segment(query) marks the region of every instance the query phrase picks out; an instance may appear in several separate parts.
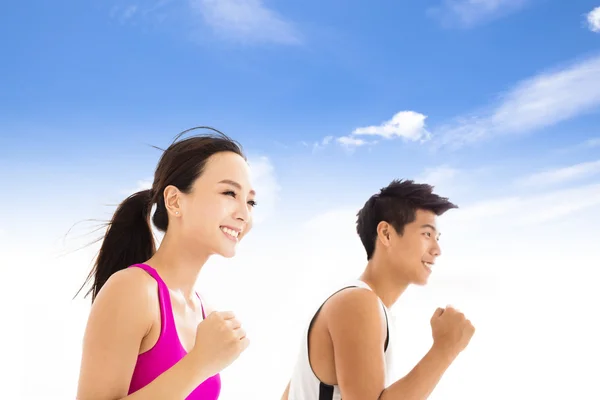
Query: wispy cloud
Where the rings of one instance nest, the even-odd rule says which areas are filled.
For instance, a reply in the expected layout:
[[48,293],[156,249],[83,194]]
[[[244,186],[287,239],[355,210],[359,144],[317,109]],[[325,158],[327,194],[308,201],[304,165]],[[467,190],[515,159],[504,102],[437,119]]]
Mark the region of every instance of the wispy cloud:
[[[312,146],[313,152],[314,153],[320,150],[325,148],[327,146],[333,141],[334,137],[332,136],[326,136],[326,137],[319,141],[314,142]],[[304,145],[309,146],[307,142],[303,142]]]
[[351,149],[363,146],[370,143],[360,138],[359,138],[348,136],[344,136],[336,139],[336,142],[348,149]]
[[377,125],[359,127],[353,130],[350,135],[337,138],[336,141],[345,147],[352,148],[377,143],[377,140],[372,138],[387,139],[401,138],[406,141],[417,142],[424,142],[430,139],[431,135],[425,126],[426,115],[413,111],[400,111],[394,115],[391,119],[383,122]]
[[586,17],[588,28],[593,32],[600,33],[600,6],[598,6],[588,13]]
[[593,148],[600,147],[600,138],[589,138],[589,139],[559,148],[553,150],[554,153],[559,154],[565,154],[582,151],[586,151]]
[[[237,43],[246,44],[263,44],[267,43],[283,45],[297,45],[303,43],[303,37],[293,22],[289,21],[275,11],[267,7],[262,0],[187,0],[183,1],[169,0],[150,0],[128,5],[118,5],[111,8],[110,13],[111,18],[117,19],[122,23],[138,24],[141,20],[146,23],[162,23],[171,19],[180,19],[182,15],[187,25],[191,25],[191,29],[196,31],[201,27],[206,27],[213,31],[217,37]],[[195,33],[191,36],[196,38]]]
[[216,34],[228,40],[244,43],[271,43],[287,45],[296,45],[302,42],[301,36],[295,25],[273,10],[265,6],[261,0],[188,0],[193,10],[197,11],[207,25],[211,27]]
[[357,136],[363,135],[366,136],[378,136],[387,139],[398,137],[411,141],[423,141],[429,139],[430,135],[425,128],[425,122],[426,116],[422,114],[412,111],[401,111],[396,114],[389,120],[377,125],[356,128],[351,134]]
[[561,69],[543,73],[519,83],[502,97],[501,102],[484,115],[457,118],[455,122],[436,130],[436,145],[448,145],[457,146],[499,135],[523,133],[544,128],[597,109],[600,105],[600,55],[570,65]]
[[594,147],[600,147],[600,138],[591,138],[584,142],[584,146],[589,148]]
[[533,225],[561,219],[586,209],[600,206],[600,184],[592,184],[569,189],[563,189],[540,194],[521,196],[511,196],[488,200],[462,207],[460,213],[454,213],[449,218],[456,218],[456,222],[462,224],[465,229],[469,229],[474,225],[486,226],[491,229],[500,227],[509,228],[520,226]]
[[517,180],[517,184],[523,186],[547,186],[570,182],[590,177],[600,173],[600,160],[595,161],[586,162],[566,167],[551,169],[530,175]]
[[532,0],[444,0],[440,5],[428,9],[428,14],[437,19],[444,25],[448,27],[457,26],[468,28],[506,15],[521,9]]
[[[375,144],[380,140],[399,138],[409,142],[430,142],[433,148],[448,147],[456,149],[467,144],[503,135],[530,133],[594,111],[600,108],[600,55],[584,59],[556,69],[546,71],[519,82],[500,96],[498,102],[469,115],[459,116],[444,124],[428,129],[425,123],[427,116],[416,111],[400,111],[389,120],[376,125],[360,127],[353,130],[349,135],[335,138],[337,143],[349,149]],[[585,147],[595,147],[600,145],[600,139],[594,138],[587,141]],[[331,139],[314,146],[322,149]]]

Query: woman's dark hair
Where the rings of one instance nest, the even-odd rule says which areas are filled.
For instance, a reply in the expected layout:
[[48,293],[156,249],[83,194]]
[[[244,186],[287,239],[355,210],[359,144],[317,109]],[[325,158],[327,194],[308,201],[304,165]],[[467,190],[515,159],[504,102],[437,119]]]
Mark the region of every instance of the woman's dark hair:
[[[168,225],[168,218],[163,193],[165,188],[171,184],[184,193],[189,193],[195,181],[202,174],[207,161],[212,155],[222,152],[233,152],[245,158],[240,144],[215,129],[208,127],[195,127],[180,133],[169,147],[163,152],[156,169],[151,189],[139,191],[125,199],[117,208],[112,218],[107,224],[107,229],[94,265],[83,286],[93,279],[93,285],[86,294],[86,298],[91,292],[93,302],[101,288],[113,274],[134,264],[144,262],[153,256],[156,250],[155,243],[150,223],[150,215],[153,205],[157,206],[151,221],[159,231],[166,232]],[[216,132],[194,136],[179,140],[182,135],[196,129],[206,129]]]
[[377,226],[382,220],[391,224],[399,235],[403,235],[405,225],[409,224],[416,219],[416,213],[418,209],[430,211],[440,216],[449,210],[459,208],[447,198],[433,193],[433,186],[426,184],[420,184],[410,180],[393,180],[389,185],[381,189],[379,193],[375,194],[369,198],[363,207],[357,214],[357,232],[367,254],[367,260],[371,259],[375,250],[375,245],[377,237]]

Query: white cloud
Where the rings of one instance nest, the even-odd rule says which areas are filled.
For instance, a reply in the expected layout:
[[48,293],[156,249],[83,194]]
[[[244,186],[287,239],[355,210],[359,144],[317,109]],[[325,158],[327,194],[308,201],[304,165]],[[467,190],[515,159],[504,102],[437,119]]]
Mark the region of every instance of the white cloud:
[[182,15],[192,30],[191,38],[197,41],[199,28],[205,26],[212,30],[219,37],[239,43],[247,44],[270,43],[286,45],[297,45],[303,42],[302,36],[295,24],[266,6],[263,0],[187,0],[183,1],[167,0],[151,0],[129,5],[118,5],[111,8],[109,15],[123,23],[135,24],[141,21],[150,24],[159,24],[180,19]]
[[600,173],[600,160],[595,161],[586,162],[566,167],[551,169],[533,174],[522,178],[517,181],[518,184],[524,186],[542,186],[553,185],[586,178]]
[[365,138],[380,138],[388,140],[396,138],[401,138],[407,141],[423,143],[430,139],[431,135],[425,128],[425,115],[412,111],[400,111],[393,116],[390,120],[385,121],[378,125],[365,126],[354,129],[350,135],[336,138],[336,142],[351,151],[356,148],[361,146],[378,144],[378,140],[368,140]]
[[386,121],[379,125],[368,126],[356,128],[351,135],[360,136],[378,136],[386,139],[390,139],[398,137],[410,141],[425,141],[430,138],[430,134],[425,128],[425,122],[426,116],[422,114],[412,111],[400,111],[393,116],[390,120]]
[[[314,142],[312,146],[313,152],[314,153],[325,148],[325,147],[331,143],[334,138],[333,136],[327,136],[320,141],[318,141]],[[308,143],[307,143],[303,141],[302,144],[307,147],[309,146]]]
[[589,29],[593,32],[600,33],[600,6],[595,8],[587,14],[586,18],[588,26]]
[[349,149],[366,145],[367,143],[365,140],[357,138],[350,136],[344,136],[336,139],[337,142],[343,146]]
[[468,230],[480,227],[487,230],[496,229],[510,229],[541,224],[562,219],[584,210],[600,206],[600,184],[591,184],[569,189],[563,189],[535,195],[516,195],[492,199],[465,206],[448,216],[458,228]]
[[472,27],[483,22],[492,20],[523,8],[531,0],[443,0],[442,4],[436,7],[432,7],[428,11],[429,14],[438,19],[444,24],[448,26],[453,26],[457,24],[463,27]]
[[438,138],[436,146],[449,145],[457,147],[467,143],[500,135],[523,133],[544,128],[597,109],[600,105],[600,55],[573,64],[558,70],[542,73],[518,84],[502,97],[502,101],[485,115],[457,119],[455,123],[440,127],[435,133]]
[[285,19],[276,12],[266,7],[261,0],[188,0],[193,10],[198,11],[207,25],[224,38],[246,43],[272,43],[292,45],[301,43],[301,37],[293,23]]
[[[448,123],[435,128],[432,135],[426,128],[426,115],[413,111],[401,111],[394,115],[391,119],[380,124],[356,128],[351,135],[337,138],[336,141],[349,149],[375,143],[365,138],[376,137],[385,139],[402,138],[406,141],[425,143],[431,139],[432,147],[447,146],[457,148],[467,144],[503,135],[528,133],[545,128],[584,114],[593,112],[600,108],[600,56],[594,56],[557,69],[544,72],[522,81],[500,96],[499,102],[489,106],[481,112],[466,116],[460,116]],[[586,145],[593,147],[598,145],[598,139],[590,139]]]

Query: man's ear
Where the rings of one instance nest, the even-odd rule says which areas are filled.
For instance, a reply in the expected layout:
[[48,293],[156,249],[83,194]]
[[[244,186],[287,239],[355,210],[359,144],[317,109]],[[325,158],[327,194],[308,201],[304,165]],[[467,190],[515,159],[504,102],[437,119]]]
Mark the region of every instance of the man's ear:
[[380,240],[384,246],[388,247],[390,245],[391,241],[391,230],[393,229],[390,224],[385,221],[381,221],[377,226],[377,236],[378,240]]

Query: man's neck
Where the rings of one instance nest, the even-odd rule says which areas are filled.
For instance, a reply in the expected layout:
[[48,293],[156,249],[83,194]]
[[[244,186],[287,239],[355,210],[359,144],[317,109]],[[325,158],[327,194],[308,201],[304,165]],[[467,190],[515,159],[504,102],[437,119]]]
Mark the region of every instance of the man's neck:
[[391,274],[390,266],[381,261],[371,259],[368,263],[365,269],[359,278],[362,281],[368,284],[371,288],[378,296],[382,301],[385,306],[389,309],[394,305],[400,296],[407,288],[410,283],[400,281],[397,277]]

